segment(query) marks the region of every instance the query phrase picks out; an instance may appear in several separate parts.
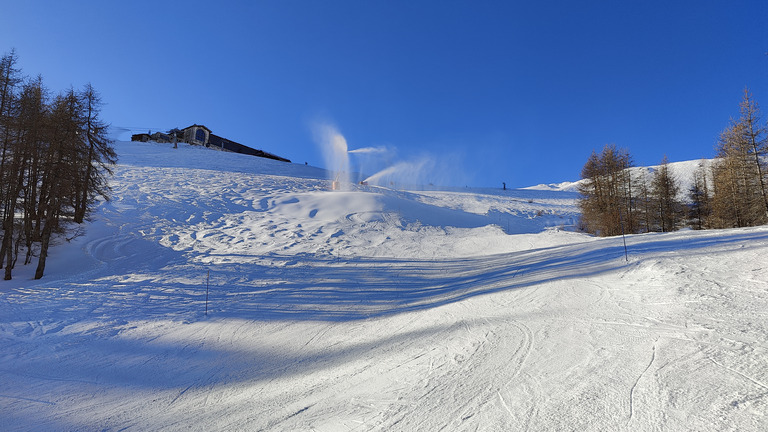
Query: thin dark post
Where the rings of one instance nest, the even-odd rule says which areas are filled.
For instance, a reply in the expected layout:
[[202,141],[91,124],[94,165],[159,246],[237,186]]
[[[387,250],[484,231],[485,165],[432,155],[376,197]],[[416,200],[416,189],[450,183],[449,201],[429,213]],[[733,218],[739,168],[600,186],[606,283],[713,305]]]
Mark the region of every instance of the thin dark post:
[[628,261],[628,255],[626,241],[624,228],[622,214],[620,210],[620,223],[622,231],[622,236],[625,254],[625,259],[627,263]]
[[210,270],[207,271],[206,287],[206,291],[205,310],[205,315],[207,316],[208,303],[209,283],[210,274]]

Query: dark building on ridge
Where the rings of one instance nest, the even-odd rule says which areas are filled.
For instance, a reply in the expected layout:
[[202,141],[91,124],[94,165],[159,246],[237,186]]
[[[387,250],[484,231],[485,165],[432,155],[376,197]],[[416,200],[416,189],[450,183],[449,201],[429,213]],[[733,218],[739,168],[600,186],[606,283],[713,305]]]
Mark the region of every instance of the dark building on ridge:
[[132,134],[131,140],[144,142],[153,141],[160,143],[183,142],[194,145],[200,145],[220,150],[256,156],[286,162],[291,162],[290,160],[265,151],[253,148],[213,134],[208,128],[202,125],[194,124],[183,129],[172,129],[166,133],[158,132],[153,134],[149,133]]

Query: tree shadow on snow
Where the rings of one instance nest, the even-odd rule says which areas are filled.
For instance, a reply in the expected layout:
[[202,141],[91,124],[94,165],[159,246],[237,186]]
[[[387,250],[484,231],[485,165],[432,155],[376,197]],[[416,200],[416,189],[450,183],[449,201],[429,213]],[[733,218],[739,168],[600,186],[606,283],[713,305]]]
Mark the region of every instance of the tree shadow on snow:
[[[519,252],[471,258],[425,260],[307,255],[256,257],[219,257],[237,262],[211,263],[190,262],[186,253],[166,248],[127,244],[119,251],[122,256],[105,277],[46,284],[40,287],[56,286],[55,290],[24,291],[25,309],[40,309],[32,315],[45,316],[50,309],[70,311],[50,318],[60,324],[96,317],[122,321],[143,317],[149,319],[163,318],[193,321],[209,316],[264,320],[309,320],[342,321],[358,320],[432,308],[480,295],[544,284],[555,281],[584,278],[625,267],[623,240],[619,237]],[[632,262],[669,253],[712,254],[712,248],[740,248],[768,241],[768,231],[746,231],[731,234],[703,233],[628,236],[629,251]]]
[[[238,268],[216,268],[217,283],[211,290],[212,314],[242,318],[275,320],[280,319],[341,321],[365,319],[436,307],[480,295],[544,284],[552,281],[586,278],[626,266],[623,243],[620,237],[563,246],[474,258],[439,260],[407,260],[372,258],[320,258],[316,256],[296,257],[272,257],[274,265],[257,268],[243,266],[241,275],[249,271],[252,277],[231,277],[227,273]],[[635,236],[629,240],[629,253],[633,263],[664,254],[712,254],[714,248],[734,249],[768,240],[767,232],[747,232],[728,235],[689,234],[664,240],[658,236]]]

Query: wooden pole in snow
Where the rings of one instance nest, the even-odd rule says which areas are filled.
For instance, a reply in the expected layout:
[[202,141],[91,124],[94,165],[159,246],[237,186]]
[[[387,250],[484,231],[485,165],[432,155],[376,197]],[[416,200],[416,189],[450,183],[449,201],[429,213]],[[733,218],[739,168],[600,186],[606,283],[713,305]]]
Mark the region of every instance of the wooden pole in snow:
[[210,274],[210,270],[207,271],[206,287],[206,291],[205,310],[205,316],[207,316],[208,303],[209,283]]
[[622,231],[622,236],[624,249],[625,255],[625,261],[628,262],[628,254],[626,242],[624,226],[623,221],[622,214],[620,211],[620,223]]

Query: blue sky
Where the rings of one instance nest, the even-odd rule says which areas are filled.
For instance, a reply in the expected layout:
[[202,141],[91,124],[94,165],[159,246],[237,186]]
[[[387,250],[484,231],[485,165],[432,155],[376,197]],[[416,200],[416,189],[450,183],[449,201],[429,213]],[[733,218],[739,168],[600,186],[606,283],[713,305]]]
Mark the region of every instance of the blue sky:
[[332,123],[345,137],[350,149],[385,145],[390,162],[431,156],[438,161],[432,181],[457,186],[523,186],[575,180],[591,151],[611,142],[628,149],[638,165],[656,165],[666,153],[671,162],[712,157],[715,140],[730,118],[736,116],[743,89],[748,86],[768,117],[768,1],[737,1],[370,1],[130,1],[34,1],[0,0],[0,52],[15,48],[25,75],[41,75],[49,89],[59,91],[91,82],[106,103],[102,113],[106,122],[138,132],[203,124],[221,136],[304,163],[326,165],[312,131],[313,123]]

